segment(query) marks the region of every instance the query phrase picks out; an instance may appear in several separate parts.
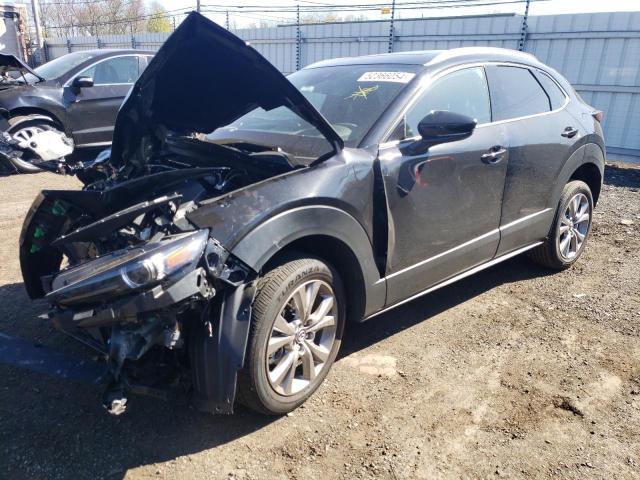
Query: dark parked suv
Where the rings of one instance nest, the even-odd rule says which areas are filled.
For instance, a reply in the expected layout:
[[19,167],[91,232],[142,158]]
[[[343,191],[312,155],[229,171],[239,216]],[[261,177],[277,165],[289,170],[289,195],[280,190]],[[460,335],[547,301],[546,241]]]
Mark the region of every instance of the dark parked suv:
[[[0,83],[0,113],[5,121],[5,129],[18,141],[30,139],[36,133],[52,128],[66,133],[73,141],[76,148],[108,146],[111,142],[117,112],[128,91],[144,69],[154,53],[140,50],[112,49],[99,49],[73,52],[46,63],[29,73],[21,74]],[[37,158],[26,156],[19,160],[12,160],[13,166],[21,172],[37,172]]]
[[336,358],[346,322],[364,320],[523,252],[550,269],[570,267],[583,252],[601,187],[605,154],[599,113],[584,103],[562,76],[527,53],[491,48],[467,48],[337,59],[314,64],[286,78],[243,41],[194,12],[173,33],[134,86],[118,115],[111,158],[94,164],[99,171],[82,191],[42,191],[26,218],[20,242],[20,258],[26,288],[32,298],[45,297],[51,305],[49,316],[58,328],[101,352],[110,367],[104,403],[112,414],[123,412],[131,385],[188,384],[196,406],[210,412],[231,412],[235,399],[263,413],[282,414],[299,406],[318,388]]

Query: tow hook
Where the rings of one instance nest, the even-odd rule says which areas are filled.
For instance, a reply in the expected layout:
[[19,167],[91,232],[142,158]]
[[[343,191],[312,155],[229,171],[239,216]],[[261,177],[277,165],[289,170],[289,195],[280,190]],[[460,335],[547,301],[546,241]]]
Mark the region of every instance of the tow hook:
[[118,416],[126,412],[127,404],[127,398],[125,395],[124,389],[120,381],[108,387],[103,396],[103,405],[109,415]]

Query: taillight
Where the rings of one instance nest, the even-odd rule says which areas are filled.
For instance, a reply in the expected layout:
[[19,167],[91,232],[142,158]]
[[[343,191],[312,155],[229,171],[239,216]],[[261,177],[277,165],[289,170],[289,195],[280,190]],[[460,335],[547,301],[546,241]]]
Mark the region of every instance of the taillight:
[[592,116],[600,123],[602,123],[604,117],[604,113],[602,111],[596,110],[592,112]]

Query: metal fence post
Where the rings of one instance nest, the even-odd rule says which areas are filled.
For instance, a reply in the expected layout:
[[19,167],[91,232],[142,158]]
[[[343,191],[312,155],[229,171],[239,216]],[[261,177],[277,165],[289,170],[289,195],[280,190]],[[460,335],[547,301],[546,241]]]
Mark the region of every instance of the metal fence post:
[[528,25],[527,23],[528,19],[528,15],[530,3],[530,0],[526,0],[525,10],[522,23],[520,39],[518,49],[520,51],[524,51],[526,40]]
[[394,30],[395,8],[395,0],[392,1],[390,25],[389,30],[389,32],[388,53],[393,53],[394,41],[395,34]]
[[67,39],[67,47],[68,53],[71,53],[72,51],[72,47],[71,40],[69,39]]
[[296,9],[296,70],[300,70],[301,66],[301,34],[300,17],[300,13],[299,4],[297,4]]
[[137,48],[136,46],[136,42],[135,35],[131,35],[131,43],[132,49],[136,49]]
[[102,48],[102,43],[100,38],[98,36],[96,39],[97,48],[100,49]]

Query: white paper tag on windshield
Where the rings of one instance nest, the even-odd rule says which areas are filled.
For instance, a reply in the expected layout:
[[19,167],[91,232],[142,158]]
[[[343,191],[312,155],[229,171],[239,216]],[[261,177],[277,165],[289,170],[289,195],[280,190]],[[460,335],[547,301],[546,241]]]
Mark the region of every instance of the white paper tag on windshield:
[[415,75],[414,73],[404,72],[366,72],[356,81],[361,82],[385,82],[408,83]]

